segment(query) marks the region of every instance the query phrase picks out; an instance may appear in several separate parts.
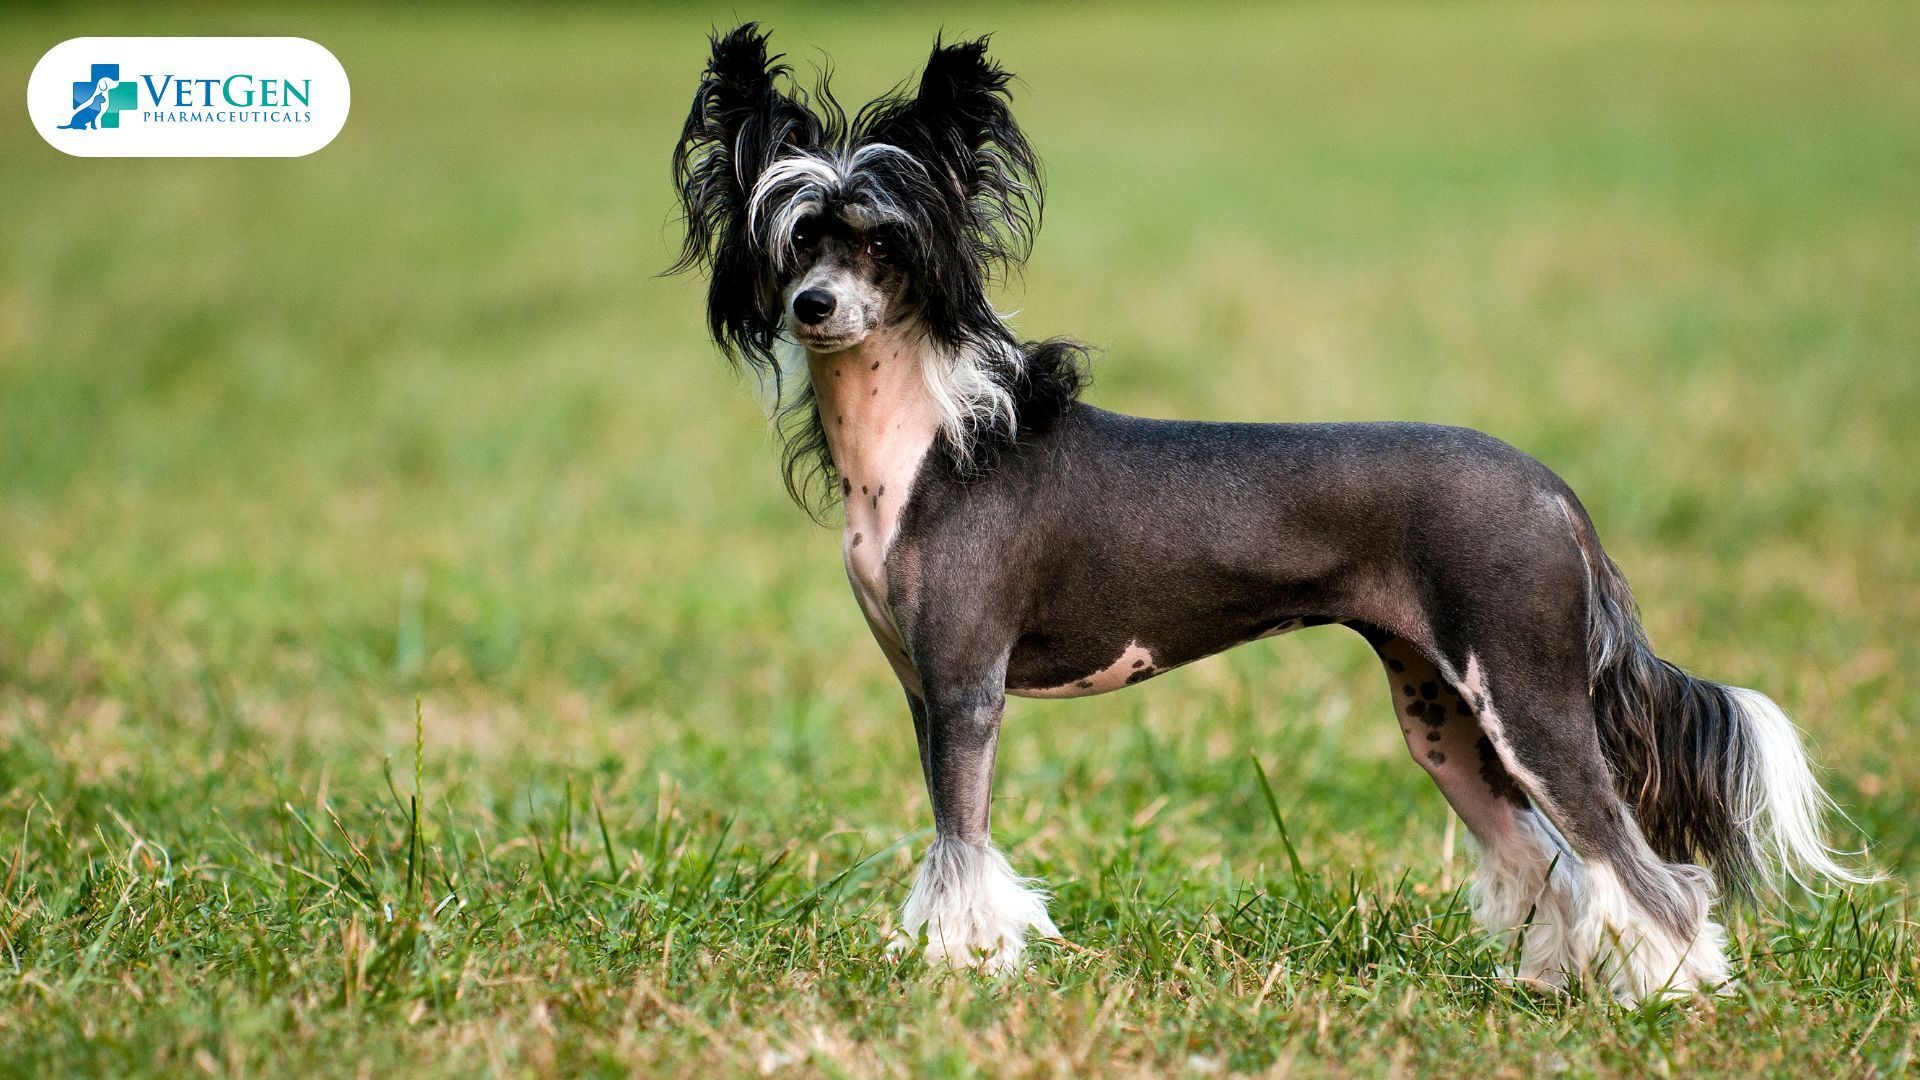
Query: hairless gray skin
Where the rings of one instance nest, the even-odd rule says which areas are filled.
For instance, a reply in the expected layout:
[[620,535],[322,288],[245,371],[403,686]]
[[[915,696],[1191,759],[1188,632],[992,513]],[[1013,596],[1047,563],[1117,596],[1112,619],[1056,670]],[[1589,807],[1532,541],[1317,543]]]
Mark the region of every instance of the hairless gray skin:
[[690,229],[681,267],[709,271],[709,322],[722,348],[785,383],[789,487],[802,497],[813,480],[845,507],[843,553],[858,602],[907,694],[937,833],[903,913],[900,946],[921,945],[929,959],[1005,972],[1019,967],[1027,933],[1057,934],[1040,894],[991,845],[989,811],[996,745],[1007,694],[1064,698],[1115,690],[1244,642],[1309,626],[1338,623],[1360,632],[1380,656],[1407,746],[1479,842],[1474,910],[1491,930],[1521,936],[1517,978],[1551,987],[1591,977],[1623,1000],[1723,988],[1728,978],[1722,929],[1708,916],[1715,886],[1741,896],[1780,869],[1859,881],[1822,840],[1825,801],[1789,721],[1764,695],[1695,679],[1650,651],[1623,580],[1574,493],[1541,463],[1484,433],[1424,424],[1230,424],[1141,419],[1079,402],[1083,349],[1069,341],[1020,342],[986,300],[991,272],[1019,260],[1038,220],[1038,162],[1009,113],[1008,79],[978,41],[936,46],[915,92],[890,94],[848,120],[825,88],[798,90],[751,23],[717,37],[673,165]]

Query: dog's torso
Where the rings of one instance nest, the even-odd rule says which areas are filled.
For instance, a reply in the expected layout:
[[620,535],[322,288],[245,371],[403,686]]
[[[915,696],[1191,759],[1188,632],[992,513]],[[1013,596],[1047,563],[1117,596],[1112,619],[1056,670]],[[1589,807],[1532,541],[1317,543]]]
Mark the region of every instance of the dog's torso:
[[[1258,637],[1333,621],[1426,643],[1446,604],[1438,591],[1480,580],[1504,592],[1551,575],[1537,563],[1542,531],[1567,532],[1557,498],[1567,490],[1546,468],[1504,443],[1471,430],[1422,424],[1233,424],[1151,420],[1076,404],[1048,430],[1012,446],[984,477],[954,478],[938,448],[924,458],[886,557],[888,608],[914,663],[929,661],[925,642],[963,642],[977,651],[1005,650],[1005,685],[1010,694],[1066,698],[1110,691]],[[1431,560],[1449,563],[1446,576],[1420,572]],[[1532,563],[1502,554],[1530,548]],[[1570,540],[1561,544],[1570,560],[1579,556]]]

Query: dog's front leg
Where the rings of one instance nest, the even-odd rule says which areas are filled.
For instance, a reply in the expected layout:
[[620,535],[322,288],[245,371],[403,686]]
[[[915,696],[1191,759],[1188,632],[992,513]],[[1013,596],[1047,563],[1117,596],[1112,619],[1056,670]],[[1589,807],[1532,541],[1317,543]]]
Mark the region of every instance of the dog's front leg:
[[936,836],[920,868],[902,915],[903,936],[896,948],[923,941],[928,963],[977,968],[997,975],[1018,969],[1029,929],[1049,937],[1058,933],[1047,913],[1044,895],[1013,871],[1004,855],[992,846],[989,821],[995,754],[1004,704],[1003,678],[996,671],[991,678],[959,684],[929,682],[915,705],[916,725],[922,735],[922,762],[934,811]]

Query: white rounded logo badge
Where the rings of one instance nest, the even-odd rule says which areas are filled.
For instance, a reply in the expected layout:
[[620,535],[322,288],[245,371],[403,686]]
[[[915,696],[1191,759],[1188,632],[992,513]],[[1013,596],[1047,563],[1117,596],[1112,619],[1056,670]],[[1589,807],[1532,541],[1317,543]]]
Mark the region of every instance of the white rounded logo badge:
[[344,68],[326,48],[310,40],[290,37],[89,37],[70,39],[51,48],[34,67],[27,89],[28,114],[47,143],[67,154],[85,157],[298,157],[325,147],[342,129],[350,108],[350,88]]

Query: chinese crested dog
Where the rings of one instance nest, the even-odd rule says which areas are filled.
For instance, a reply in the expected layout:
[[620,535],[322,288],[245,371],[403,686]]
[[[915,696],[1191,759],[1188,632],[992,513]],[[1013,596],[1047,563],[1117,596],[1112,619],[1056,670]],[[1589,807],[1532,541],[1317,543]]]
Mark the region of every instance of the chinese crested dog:
[[1009,75],[987,57],[985,40],[935,46],[917,86],[873,101],[850,119],[825,88],[799,89],[753,23],[717,37],[671,165],[688,225],[680,270],[706,270],[710,332],[724,352],[769,376],[776,390],[788,488],[802,504],[844,506],[843,561],[856,598],[908,701],[937,831],[902,911],[903,940],[933,960],[1003,972],[1019,966],[1027,933],[1057,936],[1044,898],[990,843],[990,793],[1005,696],[1076,697],[1113,691],[1245,642],[1329,623],[1357,630],[1379,655],[1407,747],[1478,841],[1473,912],[1490,930],[1519,937],[1517,978],[1554,987],[1589,978],[1623,1001],[1719,988],[1729,979],[1723,930],[1709,910],[1716,892],[1744,896],[1785,876],[1864,881],[1822,838],[1829,808],[1790,720],[1762,693],[1702,681],[1652,652],[1625,582],[1576,495],[1545,466],[1499,440],[1470,430],[1413,423],[1245,424],[1139,419],[1079,402],[1086,350],[1072,340],[1022,341],[988,300],[994,273],[1022,260],[1040,216],[1037,157],[1010,113]]

